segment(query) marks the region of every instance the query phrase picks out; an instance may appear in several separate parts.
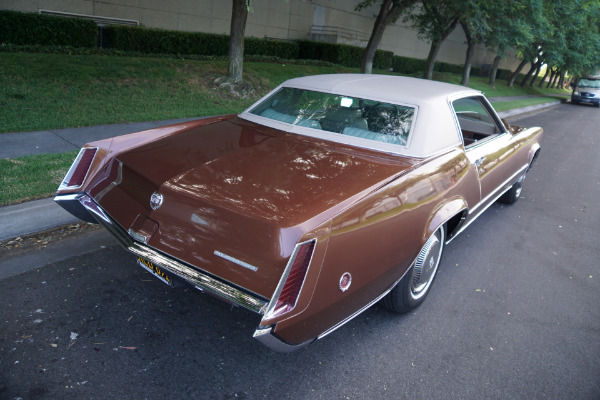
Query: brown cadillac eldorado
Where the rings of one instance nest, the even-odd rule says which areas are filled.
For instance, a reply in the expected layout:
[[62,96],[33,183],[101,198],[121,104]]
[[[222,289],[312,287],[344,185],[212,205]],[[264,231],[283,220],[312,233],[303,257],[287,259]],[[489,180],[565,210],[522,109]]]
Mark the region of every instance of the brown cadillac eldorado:
[[186,284],[253,311],[261,317],[253,337],[274,350],[289,351],[328,335],[379,300],[392,311],[403,313],[418,307],[426,298],[438,268],[444,247],[496,200],[512,203],[518,199],[525,176],[539,153],[542,128],[516,128],[501,120],[481,93],[464,87],[406,77],[342,74],[289,79],[241,114],[207,118],[90,143],[82,149],[57,192],[55,201],[80,219],[104,225],[124,247],[138,257],[138,264],[169,285]]

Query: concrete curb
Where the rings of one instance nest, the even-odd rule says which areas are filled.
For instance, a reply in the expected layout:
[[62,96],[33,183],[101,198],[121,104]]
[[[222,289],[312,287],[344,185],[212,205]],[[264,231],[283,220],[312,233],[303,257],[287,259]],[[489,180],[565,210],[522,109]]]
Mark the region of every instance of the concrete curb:
[[[52,198],[48,198],[0,208],[0,241],[3,241],[40,232],[79,221],[55,203]],[[169,124],[182,121],[162,121],[151,123],[128,124],[128,129],[123,125],[110,126],[103,126],[99,131],[102,137],[110,137]],[[518,109],[504,111],[498,113],[501,118],[510,118],[542,110],[562,103],[557,100],[550,102]],[[58,136],[64,137],[71,133],[74,128],[57,131]],[[76,144],[70,142],[69,146],[66,151],[78,148]],[[89,139],[88,142],[102,138]],[[90,130],[94,128],[76,128]],[[37,144],[42,143],[38,140]]]

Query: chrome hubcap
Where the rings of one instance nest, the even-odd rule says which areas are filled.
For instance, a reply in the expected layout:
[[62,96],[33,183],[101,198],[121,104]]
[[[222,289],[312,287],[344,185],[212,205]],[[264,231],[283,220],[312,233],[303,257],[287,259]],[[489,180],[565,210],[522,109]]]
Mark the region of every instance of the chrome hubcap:
[[430,237],[421,250],[416,260],[412,269],[412,277],[410,289],[410,294],[413,299],[418,299],[425,295],[434,277],[438,267],[443,246],[443,231],[440,229]]

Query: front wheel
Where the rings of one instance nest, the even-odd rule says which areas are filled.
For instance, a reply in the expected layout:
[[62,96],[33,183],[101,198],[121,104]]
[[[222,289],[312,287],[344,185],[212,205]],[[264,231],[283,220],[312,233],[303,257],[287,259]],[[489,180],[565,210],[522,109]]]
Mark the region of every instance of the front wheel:
[[390,310],[399,313],[406,313],[415,309],[423,302],[429,291],[437,272],[442,255],[445,238],[445,232],[443,226],[433,233],[426,242],[409,270],[402,279],[382,300],[382,304]]

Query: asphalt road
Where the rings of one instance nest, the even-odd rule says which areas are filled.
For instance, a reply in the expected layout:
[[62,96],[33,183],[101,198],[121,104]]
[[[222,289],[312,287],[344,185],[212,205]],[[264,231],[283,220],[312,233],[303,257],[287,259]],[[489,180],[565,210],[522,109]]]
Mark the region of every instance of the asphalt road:
[[542,125],[545,131],[542,154],[525,182],[521,200],[511,206],[494,205],[446,249],[439,275],[428,298],[416,313],[398,317],[377,305],[329,336],[298,352],[283,355],[272,352],[250,338],[259,317],[191,290],[174,291],[137,267],[133,258],[115,245],[49,264],[40,251],[39,268],[0,280],[0,293],[3,303],[0,322],[0,399],[182,399],[600,399],[600,256],[599,241],[600,209],[600,109],[565,104],[514,122],[525,126]]

